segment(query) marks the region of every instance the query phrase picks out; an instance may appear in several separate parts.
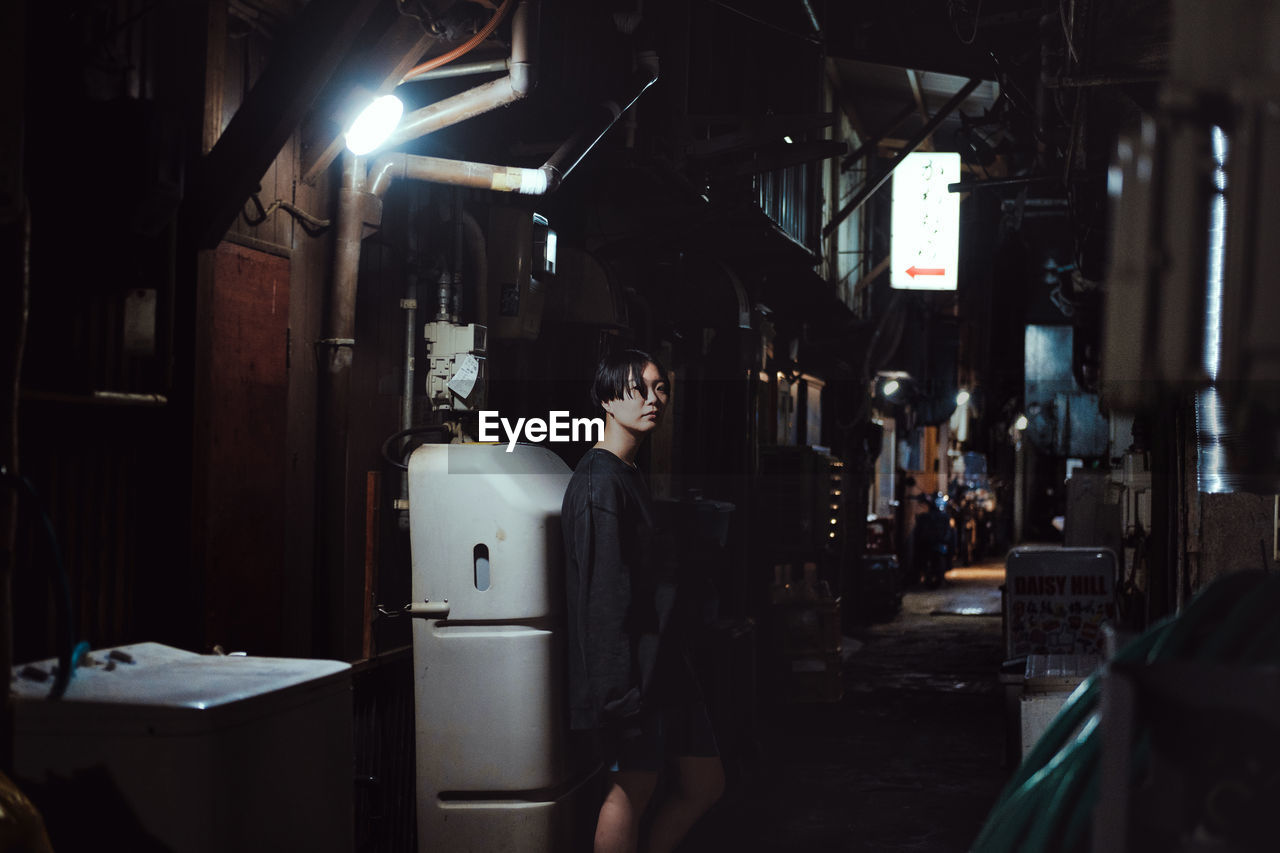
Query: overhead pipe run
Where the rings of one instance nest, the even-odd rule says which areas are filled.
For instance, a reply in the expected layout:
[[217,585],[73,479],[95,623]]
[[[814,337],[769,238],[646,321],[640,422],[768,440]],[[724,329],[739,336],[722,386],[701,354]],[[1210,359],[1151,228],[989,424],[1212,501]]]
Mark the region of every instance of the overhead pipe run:
[[[537,3],[523,0],[517,8],[513,19],[511,56],[497,70],[507,67],[507,76],[473,88],[407,114],[381,147],[391,148],[512,103],[527,96],[535,84],[535,68],[531,49],[532,35],[536,30],[538,18]],[[421,76],[407,75],[404,82],[428,78],[424,75],[438,74],[445,69],[434,69]]]
[[544,195],[554,191],[617,121],[659,77],[659,63],[657,53],[646,52],[639,55],[637,73],[629,88],[620,98],[607,100],[596,106],[595,113],[538,168],[494,165],[393,152],[380,156],[369,170],[366,185],[370,194],[379,198],[384,196],[392,181],[405,178],[452,185],[531,195]]
[[505,192],[533,195],[544,195],[554,191],[569,173],[658,77],[658,63],[656,54],[649,54],[649,60],[643,62],[641,74],[627,97],[619,101],[605,101],[597,107],[597,115],[588,121],[539,168],[506,166],[466,161],[460,161],[396,152],[384,155],[375,162],[369,173],[368,191],[378,197],[383,196],[394,179],[405,178]]
[[404,77],[403,83],[469,76],[491,73],[504,72],[509,70],[511,61],[507,59],[497,59],[499,60],[480,61],[468,63],[457,63]]
[[[354,308],[361,239],[381,224],[382,201],[393,180],[405,178],[443,184],[542,196],[553,191],[659,76],[659,60],[656,52],[646,51],[638,54],[636,75],[622,96],[599,103],[593,115],[538,168],[494,165],[393,152],[382,155],[368,169],[364,158],[345,154],[337,218],[337,246],[326,343],[331,347],[327,363],[331,375],[341,372],[350,366],[354,329]],[[527,62],[530,3],[522,1],[516,12],[516,29],[524,35],[513,43],[512,78],[530,79],[533,71]],[[524,71],[516,72],[517,65],[528,70]]]
[[[326,555],[317,584],[324,590],[318,598],[317,624],[326,624],[345,612],[342,602],[357,594],[344,569],[347,544],[345,506],[350,380],[354,351],[355,307],[362,239],[381,227],[382,201],[393,180],[406,178],[450,185],[542,196],[554,191],[619,119],[658,78],[659,60],[653,51],[638,54],[636,75],[621,97],[601,103],[590,118],[539,168],[504,166],[396,153],[383,154],[369,167],[367,159],[345,152],[335,232],[335,257],[325,338],[317,342],[321,363],[321,440],[324,519],[322,552]],[[510,74],[504,78],[411,114],[390,144],[408,141],[524,96],[533,85],[534,69],[529,48],[536,3],[523,0],[515,13]],[[330,654],[354,656],[353,637],[359,637],[358,626],[343,620],[327,645]],[[466,224],[468,234],[479,229]]]

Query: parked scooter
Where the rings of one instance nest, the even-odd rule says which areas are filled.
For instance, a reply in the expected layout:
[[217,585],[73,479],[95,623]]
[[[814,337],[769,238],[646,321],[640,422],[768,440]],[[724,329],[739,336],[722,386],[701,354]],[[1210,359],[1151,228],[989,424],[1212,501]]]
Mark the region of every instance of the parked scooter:
[[948,509],[948,497],[940,491],[932,494],[920,494],[916,499],[928,507],[927,511],[916,517],[913,533],[915,572],[925,585],[934,588],[940,586],[947,572],[951,569],[957,543],[957,537],[952,516]]

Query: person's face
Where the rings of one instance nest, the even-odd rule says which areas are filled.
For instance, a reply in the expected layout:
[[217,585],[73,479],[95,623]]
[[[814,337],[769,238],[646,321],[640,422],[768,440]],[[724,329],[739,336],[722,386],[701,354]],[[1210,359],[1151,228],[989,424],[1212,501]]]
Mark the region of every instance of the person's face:
[[619,425],[633,432],[644,434],[656,428],[666,407],[669,392],[667,384],[653,363],[647,363],[638,379],[633,373],[624,397],[603,403],[604,410],[617,421]]

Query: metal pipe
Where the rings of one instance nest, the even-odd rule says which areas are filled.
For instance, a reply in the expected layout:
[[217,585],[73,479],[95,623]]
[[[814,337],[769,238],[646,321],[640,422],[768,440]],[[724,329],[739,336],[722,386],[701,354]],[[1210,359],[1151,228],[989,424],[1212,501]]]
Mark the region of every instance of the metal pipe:
[[520,99],[514,88],[512,77],[508,76],[481,85],[414,111],[404,116],[396,130],[387,138],[382,147],[391,148],[485,113]]
[[451,277],[447,270],[441,270],[437,283],[437,306],[434,321],[448,321],[451,287],[452,282]]
[[551,171],[557,185],[603,137],[623,113],[627,111],[659,77],[659,62],[657,52],[645,51],[637,55],[638,66],[631,87],[617,100],[605,100],[598,105],[593,116],[555,152],[542,168]]
[[[400,305],[405,312],[405,344],[404,379],[402,391],[400,430],[410,429],[414,424],[415,365],[417,330],[418,265],[420,244],[416,226],[418,207],[416,195],[411,193],[408,209],[408,220],[409,226],[407,232],[408,256],[405,295]],[[407,474],[402,479],[401,497],[407,497]]]
[[370,171],[369,192],[376,197],[383,197],[393,180],[403,178],[482,189],[538,195],[546,194],[558,186],[558,181],[545,166],[539,169],[522,167],[509,167],[392,152],[381,156]]
[[[401,303],[405,313],[405,344],[404,377],[402,392],[400,428],[402,432],[413,427],[414,419],[416,341],[418,336],[417,319],[417,294],[416,273],[410,273],[410,279],[406,289],[406,297]],[[409,491],[408,470],[400,472],[400,497],[407,500]],[[397,512],[397,522],[400,530],[408,530],[409,518],[407,509]],[[406,438],[405,445],[409,444]]]
[[417,331],[417,286],[414,282],[409,284],[406,290],[407,294],[403,303],[406,317],[406,346],[402,405],[401,410],[401,430],[413,427],[415,383],[415,362]]
[[814,32],[821,35],[821,27],[810,0],[801,0],[801,2],[807,17]]
[[502,63],[510,69],[507,76],[481,85],[409,113],[383,144],[382,148],[392,148],[522,99],[532,90],[535,80],[535,70],[530,47],[533,40],[531,35],[538,19],[536,5],[528,0],[522,0],[514,14],[511,58]]
[[486,243],[483,232],[475,218],[464,210],[462,214],[467,244],[473,256],[473,274],[475,297],[475,322],[480,325],[488,326],[488,277]]
[[1041,81],[1046,88],[1078,88],[1132,85],[1159,83],[1166,79],[1165,75],[1130,75],[1126,76],[1108,75],[1079,77],[1052,77]]
[[384,196],[393,180],[404,178],[497,191],[543,196],[555,190],[566,175],[572,171],[617,121],[658,78],[658,56],[653,51],[640,54],[638,71],[632,85],[621,98],[602,101],[591,117],[539,168],[505,166],[392,152],[380,156],[369,171],[368,192],[375,197]]
[[406,83],[438,79],[451,78],[507,71],[509,67],[509,59],[494,60],[451,64],[404,78],[401,82]]
[[957,108],[981,83],[980,79],[972,78],[936,112],[932,118],[909,141],[899,155],[890,164],[886,172],[873,182],[867,181],[861,190],[823,227],[822,235],[825,239],[837,228],[842,221],[859,208],[887,181],[896,167],[901,164],[910,153],[927,139],[949,114]]
[[[330,341],[343,341],[352,339],[354,332],[355,299],[365,215],[365,199],[370,195],[361,189],[361,178],[365,172],[363,158],[344,153],[342,184],[339,193],[335,249],[335,264],[331,290],[330,309],[326,327],[327,337]],[[351,347],[331,346],[326,365],[331,372],[344,369],[351,364]]]
[[[576,133],[563,143],[541,168],[513,167],[392,152],[381,155],[371,168],[366,185],[371,196],[383,197],[393,180],[404,178],[497,191],[534,195],[544,195],[554,191],[566,175],[571,172],[617,121],[659,77],[659,59],[655,51],[644,51],[637,56],[638,69],[631,85],[621,97],[600,102],[593,114]],[[513,51],[513,56],[523,55],[522,49]],[[967,88],[961,94],[965,96],[973,89]],[[979,81],[969,81],[975,88]]]
[[990,178],[976,181],[960,182],[948,184],[948,192],[965,192],[984,189],[1004,187],[1021,186],[1036,183],[1061,182],[1060,176],[1054,175],[1035,175],[1007,178]]
[[328,314],[325,325],[326,337],[318,341],[319,381],[320,522],[314,620],[316,649],[323,655],[352,660],[360,654],[358,625],[353,625],[345,603],[360,594],[359,578],[346,571],[350,541],[346,514],[351,365],[353,360],[355,305],[361,245],[366,220],[380,222],[381,200],[364,191],[365,160],[344,153],[342,181],[340,185],[336,221],[334,269],[328,300]]
[[459,319],[462,282],[462,263],[463,241],[462,202],[461,188],[454,188],[452,202],[453,238],[452,272],[451,295],[449,317],[451,322],[457,323]]

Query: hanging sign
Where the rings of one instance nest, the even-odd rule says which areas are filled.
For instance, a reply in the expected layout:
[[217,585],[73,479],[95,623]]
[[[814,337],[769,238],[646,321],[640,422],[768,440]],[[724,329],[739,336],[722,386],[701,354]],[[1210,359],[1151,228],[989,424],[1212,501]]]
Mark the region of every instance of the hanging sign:
[[956,153],[918,153],[909,153],[893,173],[891,233],[891,287],[896,289],[953,290],[957,288],[957,271],[959,236],[959,193],[948,192],[948,184],[960,181],[960,155]]

